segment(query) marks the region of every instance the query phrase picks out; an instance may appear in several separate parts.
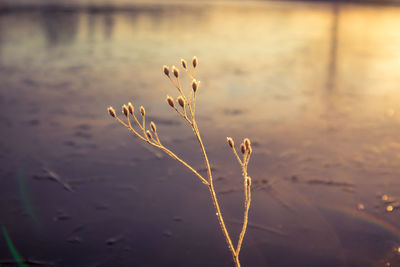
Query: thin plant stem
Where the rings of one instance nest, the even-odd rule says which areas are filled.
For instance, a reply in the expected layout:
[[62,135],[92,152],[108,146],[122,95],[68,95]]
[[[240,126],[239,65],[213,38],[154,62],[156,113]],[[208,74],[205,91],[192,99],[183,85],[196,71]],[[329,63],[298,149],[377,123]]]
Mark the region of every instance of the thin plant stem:
[[201,152],[207,172],[207,178],[204,177],[191,166],[162,144],[159,138],[156,126],[153,122],[149,123],[154,134],[154,137],[150,131],[146,131],[145,111],[143,107],[139,108],[142,116],[142,123],[140,123],[133,111],[133,106],[129,103],[129,110],[138,126],[143,133],[143,135],[134,129],[126,109],[127,105],[124,105],[122,110],[127,119],[127,123],[121,120],[116,114],[115,110],[111,107],[108,108],[108,113],[124,126],[128,128],[130,132],[140,139],[161,150],[172,158],[180,163],[194,173],[200,181],[208,187],[215,210],[217,218],[229,249],[232,255],[235,266],[240,267],[239,254],[242,246],[248,223],[248,217],[251,201],[251,179],[246,172],[252,151],[249,138],[245,138],[241,146],[241,150],[243,154],[243,159],[240,158],[233,143],[233,139],[228,137],[228,143],[232,150],[234,155],[242,169],[244,193],[244,211],[242,228],[235,248],[224,221],[214,186],[211,166],[200,133],[195,117],[196,92],[199,86],[199,82],[195,81],[194,75],[197,64],[197,59],[195,56],[192,61],[193,71],[188,70],[185,62],[184,68],[192,83],[189,98],[185,96],[179,77],[179,71],[173,66],[173,70],[176,82],[171,78],[168,66],[164,66],[163,70],[165,75],[167,75],[170,81],[178,91],[180,95],[178,99],[179,104],[182,108],[182,112],[176,108],[172,97],[167,96],[167,103],[190,125],[199,144]]
[[243,240],[247,228],[248,220],[248,214],[251,202],[251,188],[250,190],[251,182],[251,178],[247,176],[247,171],[246,167],[243,168],[244,174],[243,172],[244,182],[244,192],[245,196],[244,207],[244,218],[241,233],[240,233],[238,242],[236,250],[236,254],[239,255]]
[[156,147],[158,147],[164,151],[166,153],[171,156],[171,157],[179,162],[190,170],[201,180],[203,184],[209,185],[209,182],[193,168],[187,163],[177,156],[171,151],[162,145],[158,146]]
[[216,210],[216,214],[221,228],[233,257],[236,266],[240,266],[236,253],[227,229],[225,224],[223,218],[218,202],[213,183],[211,168],[209,162],[200,134],[198,128],[197,124],[194,118],[193,119],[193,128],[201,149],[204,159],[207,170],[208,175],[209,189],[213,202],[214,206]]
[[241,166],[243,165],[243,164],[238,154],[237,153],[236,148],[234,147],[232,147],[234,154],[238,161]]
[[137,118],[134,113],[132,115],[136,122],[139,127],[143,130],[143,127],[139,122]]

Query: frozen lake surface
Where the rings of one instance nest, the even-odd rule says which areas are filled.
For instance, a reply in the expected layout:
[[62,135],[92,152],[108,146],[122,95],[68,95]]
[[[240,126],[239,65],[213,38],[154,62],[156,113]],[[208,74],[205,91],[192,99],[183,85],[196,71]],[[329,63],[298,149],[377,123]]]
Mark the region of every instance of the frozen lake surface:
[[179,65],[180,58],[198,57],[199,65],[196,77],[201,81],[196,108],[200,130],[213,166],[217,190],[224,217],[235,240],[240,230],[243,197],[240,170],[226,142],[226,136],[232,136],[238,144],[245,137],[252,139],[254,153],[248,170],[253,182],[253,196],[248,229],[240,257],[243,266],[301,267],[334,266],[400,266],[400,8],[389,6],[373,6],[279,2],[251,3],[118,5],[112,9],[87,5],[20,7],[0,8],[0,222],[2,226],[0,241],[0,265],[14,266],[7,235],[27,265],[58,266],[234,266],[219,227],[208,191],[194,176],[176,162],[133,137],[107,114],[106,109],[111,104],[119,112],[120,106],[130,101],[138,108],[145,105],[149,119],[157,123],[161,138],[167,146],[200,170],[204,168],[198,147],[191,131],[165,103],[165,95],[178,95],[162,74],[162,65]]

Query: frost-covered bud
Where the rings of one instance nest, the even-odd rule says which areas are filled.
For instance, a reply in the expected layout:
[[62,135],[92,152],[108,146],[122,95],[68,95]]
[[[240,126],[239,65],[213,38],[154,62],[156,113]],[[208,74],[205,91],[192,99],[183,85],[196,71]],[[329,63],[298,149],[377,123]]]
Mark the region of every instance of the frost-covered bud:
[[172,107],[175,107],[174,101],[172,97],[171,96],[167,96],[166,100],[168,104]]
[[150,126],[153,132],[156,132],[157,129],[155,124],[156,123],[152,122],[151,121]]
[[194,79],[193,78],[191,86],[194,92],[196,92],[198,88],[198,82]]
[[245,145],[242,143],[240,146],[241,151],[244,155],[246,151]]
[[122,107],[122,113],[127,117],[129,113],[128,112],[128,107],[124,104]]
[[131,102],[129,102],[128,105],[128,109],[130,114],[133,114],[134,112],[134,108]]
[[243,142],[245,146],[246,150],[250,151],[251,147],[251,143],[249,138],[245,138]]
[[195,69],[198,64],[198,61],[196,56],[194,56],[192,60],[192,64]]
[[178,96],[177,100],[180,106],[183,108],[185,104],[185,102],[182,96]]
[[187,64],[185,60],[183,59],[181,59],[181,63],[183,68],[186,69],[187,69]]
[[149,139],[153,139],[151,132],[148,130],[147,129],[146,134]]
[[172,68],[172,71],[175,77],[178,78],[179,76],[179,71],[174,65]]
[[163,66],[163,71],[165,75],[169,77],[169,72],[170,74],[169,67],[166,65]]
[[228,146],[229,145],[232,149],[234,146],[234,142],[232,138],[231,137],[227,137]]
[[113,107],[111,107],[111,106],[107,108],[108,111],[111,116],[115,118],[116,117],[116,113]]

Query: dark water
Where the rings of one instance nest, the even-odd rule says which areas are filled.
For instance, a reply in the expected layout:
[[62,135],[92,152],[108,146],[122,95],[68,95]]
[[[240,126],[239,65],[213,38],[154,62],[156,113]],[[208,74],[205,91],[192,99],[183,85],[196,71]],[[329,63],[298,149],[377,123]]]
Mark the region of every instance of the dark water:
[[203,168],[199,149],[190,130],[170,109],[164,101],[166,95],[177,95],[160,71],[163,64],[178,64],[181,58],[190,59],[194,54],[200,59],[197,77],[201,82],[197,106],[198,122],[213,166],[219,198],[228,227],[235,242],[239,233],[243,210],[240,170],[225,142],[226,136],[232,136],[238,144],[243,137],[252,138],[254,150],[248,173],[253,177],[253,198],[250,214],[250,224],[240,256],[243,266],[390,266],[400,266],[400,86],[400,9],[395,7],[286,3],[274,3],[163,5],[140,5],[110,10],[86,7],[72,8],[9,8],[0,13],[0,218],[2,226],[0,246],[0,266],[13,266],[12,245],[29,266],[232,266],[231,257],[219,228],[207,188],[182,166],[136,139],[107,115],[105,107],[112,105],[119,111],[120,105],[131,101],[137,109],[144,104],[149,118],[157,123],[161,138],[166,145],[198,169]]

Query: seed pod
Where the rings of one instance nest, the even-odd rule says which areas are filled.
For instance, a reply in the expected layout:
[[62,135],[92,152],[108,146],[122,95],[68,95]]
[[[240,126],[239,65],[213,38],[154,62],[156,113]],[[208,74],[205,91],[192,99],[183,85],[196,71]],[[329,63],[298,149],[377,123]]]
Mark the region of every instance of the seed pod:
[[142,105],[140,108],[140,112],[142,116],[145,116],[145,109]]
[[185,60],[183,59],[181,59],[181,63],[183,68],[186,69],[187,69],[187,64]]
[[185,103],[183,97],[182,96],[178,96],[177,100],[180,106],[183,108]]
[[128,109],[130,114],[133,114],[134,112],[134,108],[131,102],[129,102],[128,105]]
[[231,137],[227,137],[228,146],[229,145],[232,149],[234,146],[234,142],[232,138]]
[[109,108],[107,109],[110,115],[115,118],[116,117],[116,113],[113,107],[109,106],[111,107],[107,107]]
[[151,120],[150,126],[153,132],[156,132],[157,129],[155,123],[152,121]]
[[241,151],[244,155],[246,151],[245,145],[242,143],[240,146]]
[[194,78],[192,81],[191,87],[192,86],[193,91],[196,92],[198,88],[198,83]]
[[172,68],[172,71],[175,77],[178,78],[179,76],[179,71],[174,65]]
[[248,138],[245,138],[243,142],[245,146],[246,150],[250,151],[251,142],[250,141]]
[[146,134],[149,139],[153,139],[151,132],[148,130],[147,129]]
[[165,75],[169,77],[169,72],[170,74],[169,70],[169,67],[166,65],[163,66],[163,71]]
[[195,55],[192,60],[192,64],[195,69],[198,63],[197,57]]
[[122,107],[122,113],[127,117],[129,113],[128,112],[128,107],[124,104]]
[[169,105],[174,108],[175,107],[173,98],[171,96],[167,96],[166,100]]

